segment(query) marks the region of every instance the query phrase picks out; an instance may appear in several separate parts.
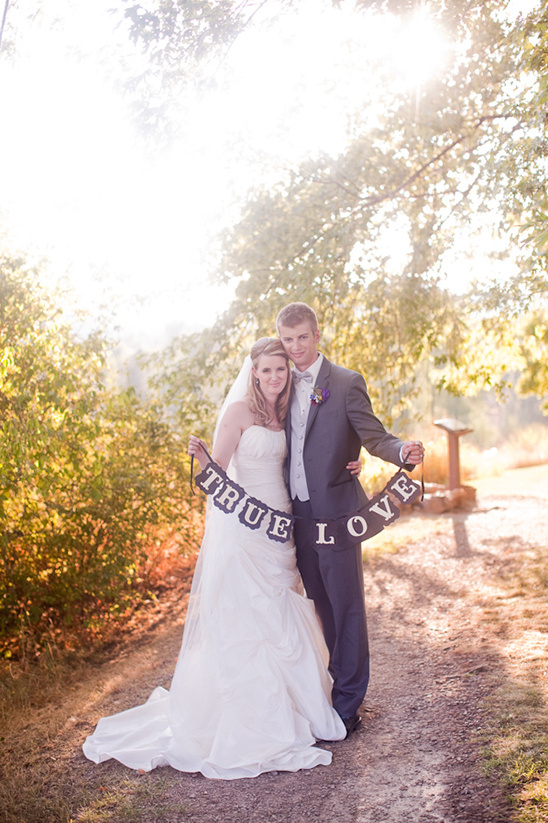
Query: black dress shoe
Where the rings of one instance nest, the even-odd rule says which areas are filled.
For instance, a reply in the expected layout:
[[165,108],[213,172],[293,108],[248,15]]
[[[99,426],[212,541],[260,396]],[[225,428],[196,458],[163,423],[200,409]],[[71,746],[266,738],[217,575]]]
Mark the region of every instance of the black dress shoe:
[[346,730],[346,738],[361,725],[361,717],[357,714],[350,717],[343,717],[342,720],[345,726]]

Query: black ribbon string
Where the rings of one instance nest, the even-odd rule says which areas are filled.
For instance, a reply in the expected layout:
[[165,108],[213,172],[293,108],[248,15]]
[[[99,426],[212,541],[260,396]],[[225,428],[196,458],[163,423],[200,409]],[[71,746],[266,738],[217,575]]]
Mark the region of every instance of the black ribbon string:
[[[194,463],[194,454],[191,455],[190,478],[190,488],[193,495],[196,495],[193,487]],[[209,461],[213,462],[211,457],[205,445],[201,444],[202,448],[209,460]]]

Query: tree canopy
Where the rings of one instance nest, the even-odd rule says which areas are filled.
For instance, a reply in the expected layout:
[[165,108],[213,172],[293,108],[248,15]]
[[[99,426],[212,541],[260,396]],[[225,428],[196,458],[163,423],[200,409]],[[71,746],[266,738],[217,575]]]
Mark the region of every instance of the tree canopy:
[[[338,156],[312,157],[275,184],[252,192],[235,224],[223,236],[219,278],[236,284],[234,302],[205,337],[200,367],[215,375],[215,366],[260,334],[273,332],[277,309],[291,300],[304,300],[316,308],[324,331],[324,350],[341,362],[364,372],[383,413],[406,404],[414,389],[417,362],[429,358],[438,384],[453,390],[497,384],[518,358],[525,371],[522,390],[548,393],[542,362],[546,363],[546,200],[548,5],[539,2],[527,16],[510,17],[510,4],[475,0],[434,1],[428,5],[429,14],[454,42],[445,69],[414,90],[394,83],[389,71],[375,73],[381,106],[365,107],[355,118],[346,149]],[[222,22],[223,14],[242,27],[241,5],[211,2],[201,5],[200,25],[212,23],[211,39],[220,25],[228,38],[236,31]],[[404,0],[365,0],[355,5],[364,14],[411,15],[418,7]],[[472,287],[459,296],[452,295],[444,276],[459,255],[472,273]],[[191,5],[179,4],[178,15],[192,15]],[[490,246],[481,258],[477,234]],[[529,322],[518,324],[517,316],[529,312]]]

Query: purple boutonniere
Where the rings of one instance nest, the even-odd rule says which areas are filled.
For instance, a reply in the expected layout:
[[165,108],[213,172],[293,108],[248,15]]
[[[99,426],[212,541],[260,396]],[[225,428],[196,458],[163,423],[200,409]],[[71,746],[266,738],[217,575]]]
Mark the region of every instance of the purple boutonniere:
[[328,398],[330,394],[329,390],[320,388],[315,385],[310,396],[311,403],[319,405],[325,402]]

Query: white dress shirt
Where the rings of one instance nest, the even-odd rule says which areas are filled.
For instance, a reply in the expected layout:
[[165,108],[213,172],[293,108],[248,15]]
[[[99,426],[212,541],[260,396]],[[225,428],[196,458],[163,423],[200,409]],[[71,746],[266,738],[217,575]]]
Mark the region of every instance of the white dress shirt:
[[[319,354],[313,364],[306,371],[313,377],[310,382],[303,380],[294,381],[294,388],[290,412],[291,418],[291,454],[289,475],[291,499],[299,498],[302,502],[310,499],[304,468],[303,452],[306,427],[311,404],[310,396],[313,388],[317,383],[318,376],[323,360],[323,355]],[[301,374],[295,368],[294,373]]]

